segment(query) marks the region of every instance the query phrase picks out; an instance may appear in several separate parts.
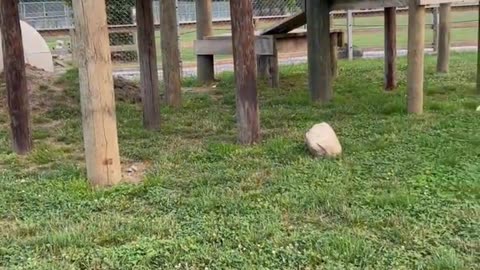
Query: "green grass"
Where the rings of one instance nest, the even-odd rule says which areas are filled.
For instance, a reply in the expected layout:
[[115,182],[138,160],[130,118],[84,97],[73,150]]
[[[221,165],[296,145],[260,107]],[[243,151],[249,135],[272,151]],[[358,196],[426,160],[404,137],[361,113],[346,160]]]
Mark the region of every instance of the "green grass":
[[[476,54],[452,54],[451,74],[439,75],[434,73],[435,59],[427,56],[425,88],[426,96],[425,115],[408,117],[405,112],[405,58],[399,61],[399,90],[392,93],[382,91],[383,62],[379,60],[340,61],[340,76],[335,83],[335,99],[327,106],[311,104],[308,97],[305,65],[286,67],[281,71],[281,89],[267,89],[262,82],[259,90],[263,139],[260,145],[248,147],[236,145],[234,78],[228,73],[221,76],[221,81],[211,93],[185,92],[183,108],[177,111],[164,107],[162,132],[151,132],[141,129],[141,108],[137,105],[118,103],[117,110],[121,154],[124,161],[149,162],[150,166],[144,183],[139,185],[122,185],[108,190],[92,191],[86,182],[82,159],[73,158],[82,151],[81,119],[78,108],[76,72],[70,72],[58,83],[65,84],[70,103],[61,102],[33,126],[37,133],[47,117],[61,126],[41,129],[35,141],[37,149],[29,158],[19,158],[11,153],[6,122],[0,133],[0,268],[13,269],[236,269],[480,269],[480,132],[480,114],[474,110],[480,103],[480,97],[475,94]],[[330,160],[316,160],[311,158],[304,146],[303,137],[308,128],[321,121],[328,121],[336,130],[345,150],[341,158]]]

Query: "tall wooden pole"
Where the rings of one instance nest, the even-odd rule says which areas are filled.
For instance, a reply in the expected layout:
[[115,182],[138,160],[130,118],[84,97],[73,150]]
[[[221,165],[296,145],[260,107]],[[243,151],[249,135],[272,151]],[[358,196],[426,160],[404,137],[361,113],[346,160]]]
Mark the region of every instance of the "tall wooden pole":
[[78,59],[83,130],[87,175],[89,180],[93,186],[110,186],[121,182],[121,171],[117,132],[114,91],[107,22],[105,0],[72,0],[76,28],[79,59]]
[[450,42],[451,25],[451,3],[445,4],[440,4],[440,13],[439,32],[438,43],[437,68],[437,72],[446,73],[449,71]]
[[181,107],[181,63],[179,46],[178,35],[177,15],[176,8],[176,0],[160,0],[160,20],[161,36],[162,58],[162,62],[166,100],[167,104],[173,107]]
[[347,42],[348,58],[349,60],[353,60],[354,55],[353,44],[353,13],[351,10],[347,10]]
[[159,85],[156,48],[153,9],[153,0],[136,0],[136,14],[138,34],[139,59],[140,65],[140,75],[143,104],[143,124],[146,129],[155,130],[160,129],[160,104]]
[[385,90],[392,90],[396,88],[396,57],[397,53],[396,48],[396,7],[390,7],[384,9],[385,31],[384,49],[385,51]]
[[407,83],[407,102],[408,112],[414,114],[423,114],[423,93],[424,71],[424,53],[425,31],[425,6],[421,6],[417,5],[417,0],[409,0],[408,41],[408,60]]
[[[212,0],[196,0],[196,14],[197,22],[196,26],[197,28],[197,39],[201,40],[208,36],[213,36],[212,10]],[[214,78],[214,55],[197,55],[197,74],[198,80],[202,83],[209,83],[213,82]]]
[[[480,26],[478,27],[477,44],[477,93],[480,94]],[[479,26],[480,24],[480,4],[478,9],[479,11]]]
[[18,154],[26,154],[32,150],[32,142],[30,124],[30,117],[29,96],[26,77],[24,53],[18,6],[18,0],[0,0],[0,21],[2,40],[4,71],[6,83],[7,96],[11,130],[13,150]]
[[329,12],[330,10],[329,1],[307,0],[306,2],[307,8],[306,12],[307,18],[308,57],[309,83],[310,92],[312,100],[317,102],[326,103],[330,101],[333,97],[332,80],[331,67],[330,32],[330,19]]
[[252,144],[260,142],[260,128],[259,111],[257,98],[256,71],[255,38],[253,22],[253,9],[251,0],[230,0],[231,19],[232,29],[232,40],[234,61],[234,65],[236,88],[236,114],[239,132],[238,140],[242,144]]

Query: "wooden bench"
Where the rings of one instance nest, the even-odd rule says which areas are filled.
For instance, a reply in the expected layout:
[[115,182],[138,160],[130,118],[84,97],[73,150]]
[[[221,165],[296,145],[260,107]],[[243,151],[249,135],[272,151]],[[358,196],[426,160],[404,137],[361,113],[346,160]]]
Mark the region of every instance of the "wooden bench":
[[[255,46],[255,50],[257,57],[257,71],[258,77],[266,79],[271,87],[278,87],[279,83],[279,64],[278,53],[294,53],[307,52],[308,47],[306,31],[298,31],[285,34],[261,35],[256,35]],[[230,35],[224,35],[222,36],[213,36],[207,37],[203,40],[196,40],[194,46],[196,55],[233,55],[232,40]],[[331,49],[336,52],[338,47],[344,46],[344,34],[342,30],[333,30],[331,33]],[[336,68],[337,52],[332,59],[332,62]]]

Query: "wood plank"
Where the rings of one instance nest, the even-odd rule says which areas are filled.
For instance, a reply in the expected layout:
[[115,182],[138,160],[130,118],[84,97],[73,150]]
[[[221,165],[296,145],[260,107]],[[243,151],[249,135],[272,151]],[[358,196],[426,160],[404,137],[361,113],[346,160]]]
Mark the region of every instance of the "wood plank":
[[181,63],[179,46],[177,22],[176,0],[162,0],[160,3],[160,14],[161,36],[162,59],[162,63],[164,80],[166,101],[169,106],[176,107],[180,107],[182,102],[181,89]]
[[[225,37],[217,38],[213,39],[199,40],[194,41],[195,53],[198,55],[233,55],[232,38],[228,36]],[[263,37],[257,37],[255,41],[255,53],[258,55],[274,55],[273,44],[273,37],[269,36],[265,36]]]
[[438,43],[437,66],[437,72],[444,73],[448,73],[449,69],[450,47],[451,23],[451,4],[440,4],[440,13],[439,32]]
[[265,35],[282,34],[287,33],[291,31],[304,25],[305,25],[306,21],[306,13],[304,12],[300,12],[294,16],[286,19],[281,22],[278,24],[268,29],[261,33],[261,35]]
[[[197,22],[196,26],[197,34],[197,40],[202,40],[206,37],[213,35],[212,9],[212,0],[196,0],[196,14]],[[205,55],[197,54],[197,77],[200,83],[210,83],[214,81],[214,55]]]
[[239,132],[238,139],[241,144],[254,144],[260,142],[260,127],[259,110],[257,98],[255,45],[254,39],[253,14],[252,0],[230,0],[230,5],[232,29],[232,36],[236,90],[236,115]]
[[33,146],[30,124],[30,111],[28,87],[27,82],[25,66],[24,52],[18,7],[18,0],[0,0],[0,24],[2,40],[4,71],[6,85],[8,109],[10,118],[12,145],[13,149],[17,154],[24,155],[30,152]]
[[107,23],[105,0],[73,0],[74,17],[78,40],[80,92],[83,130],[87,175],[90,182],[93,186],[110,186],[119,183],[121,179],[121,172],[116,120],[112,70]]
[[391,90],[395,89],[397,85],[396,78],[396,58],[397,54],[396,43],[397,26],[396,21],[396,7],[385,8],[384,20],[385,30],[385,80],[384,84],[385,90]]
[[408,0],[360,0],[362,1],[356,0],[335,0],[332,6],[332,10],[347,10],[368,9],[372,9],[390,7],[404,7],[408,6]]
[[153,2],[150,0],[136,0],[136,17],[138,28],[138,46],[140,69],[140,81],[142,94],[143,112],[143,124],[146,129],[152,130],[156,130],[160,129],[160,106],[159,83],[157,64],[157,59],[155,33],[153,10]]
[[326,103],[330,101],[333,96],[331,72],[330,66],[331,62],[330,39],[330,25],[329,12],[330,8],[327,1],[307,0],[307,19],[308,25],[307,29],[308,43],[308,58],[309,80],[309,84],[311,99],[316,102]]
[[418,1],[417,4],[420,5],[433,5],[446,4],[450,3],[451,4],[471,3],[473,1],[469,0],[416,0]]
[[407,98],[408,112],[414,114],[423,114],[423,103],[424,63],[425,20],[425,6],[418,6],[416,0],[410,0],[409,10],[408,33],[408,58],[407,81]]

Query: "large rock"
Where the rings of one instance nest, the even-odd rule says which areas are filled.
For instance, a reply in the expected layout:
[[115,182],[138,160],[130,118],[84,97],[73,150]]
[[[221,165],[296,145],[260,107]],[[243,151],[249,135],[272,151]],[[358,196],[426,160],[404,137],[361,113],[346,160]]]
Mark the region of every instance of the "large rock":
[[321,123],[313,126],[306,134],[306,144],[309,150],[314,156],[319,157],[336,157],[342,153],[342,147],[338,139],[334,130],[329,124],[325,123]]

